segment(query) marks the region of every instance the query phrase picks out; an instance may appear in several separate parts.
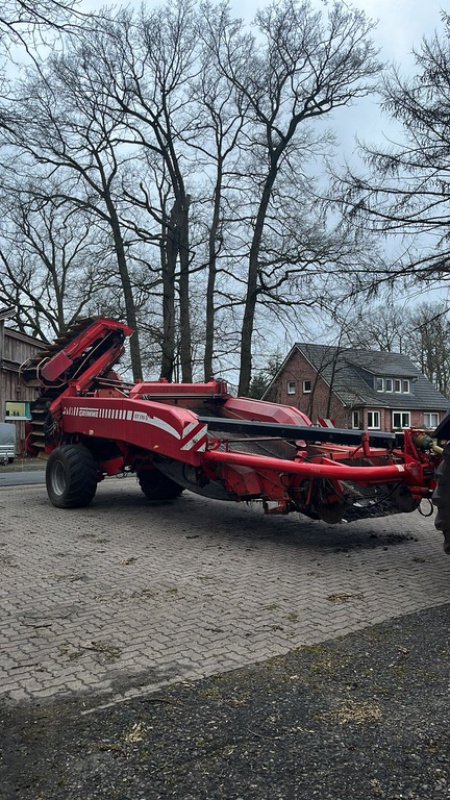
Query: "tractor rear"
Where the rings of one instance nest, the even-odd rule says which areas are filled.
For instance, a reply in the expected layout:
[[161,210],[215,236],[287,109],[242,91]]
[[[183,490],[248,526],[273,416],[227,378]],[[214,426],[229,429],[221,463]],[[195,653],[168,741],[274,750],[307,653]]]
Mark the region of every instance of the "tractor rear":
[[[22,366],[23,381],[39,388],[39,396],[32,409],[32,421],[27,442],[29,453],[47,457],[47,489],[50,500],[57,507],[72,508],[87,505],[94,498],[98,483],[107,475],[135,473],[145,497],[156,503],[177,498],[184,489],[218,500],[259,502],[266,513],[283,514],[294,512],[331,523],[431,509],[437,473],[444,488],[450,483],[450,457],[426,431],[410,429],[400,433],[366,432],[317,426],[295,407],[231,396],[224,381],[175,385],[164,381],[127,384],[112,369],[123,353],[125,338],[133,333],[126,325],[106,319],[85,320],[33,360]],[[446,504],[437,490],[435,495],[440,517],[450,518]]]
[[443,450],[442,457],[436,471],[436,487],[432,497],[437,509],[435,520],[435,527],[442,532],[444,536],[444,550],[446,554],[450,555],[450,414],[449,412],[433,434],[446,445]]

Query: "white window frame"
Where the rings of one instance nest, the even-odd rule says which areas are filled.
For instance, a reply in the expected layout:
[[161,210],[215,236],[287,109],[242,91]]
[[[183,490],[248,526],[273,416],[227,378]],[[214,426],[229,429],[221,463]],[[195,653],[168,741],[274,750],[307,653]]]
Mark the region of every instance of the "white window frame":
[[[424,412],[424,427],[431,430],[435,429],[438,426],[439,422],[439,412]],[[431,417],[434,417],[436,420],[436,422],[431,423]],[[428,423],[427,421],[427,416],[429,419]]]
[[384,379],[381,377],[376,377],[375,380],[375,387],[377,392],[383,392],[384,390]]
[[[367,412],[367,418],[368,422],[367,427],[370,430],[379,430],[381,426],[380,423],[380,412],[376,410],[371,410]],[[372,415],[372,424],[369,424],[369,415]]]
[[[395,379],[394,380],[394,392],[397,393],[401,393],[402,389],[402,383],[401,379],[397,378]],[[396,386],[398,383],[398,388],[396,388]]]
[[361,420],[360,411],[358,410],[353,410],[352,413],[352,428],[355,429],[360,429],[360,418]]
[[[302,386],[303,394],[308,394],[312,392],[312,380],[308,379],[304,380],[303,381]],[[306,383],[307,385],[308,383],[310,388],[306,388]]]
[[[385,392],[392,393],[393,391],[393,379],[391,378],[385,378]],[[389,385],[390,383],[390,387],[389,389]]]
[[[402,393],[407,394],[411,393],[410,392],[410,380],[408,379],[402,379],[402,384],[401,382],[402,388]],[[405,387],[405,383],[407,388],[403,388]]]
[[296,393],[296,381],[287,381],[287,394],[290,395],[295,395]]
[[[406,411],[397,410],[392,412],[392,426],[394,430],[403,430],[411,427],[411,411]],[[400,425],[395,425],[395,418],[396,414],[400,416]],[[406,420],[402,419],[407,417],[407,424],[404,424]]]

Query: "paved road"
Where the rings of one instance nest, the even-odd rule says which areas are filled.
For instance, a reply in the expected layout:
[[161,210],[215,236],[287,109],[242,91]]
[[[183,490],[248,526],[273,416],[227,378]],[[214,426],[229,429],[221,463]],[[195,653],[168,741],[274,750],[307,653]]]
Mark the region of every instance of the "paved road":
[[22,485],[43,484],[45,483],[45,470],[23,470],[25,471],[4,472],[0,472],[0,488],[5,487],[9,487]]
[[443,554],[441,541],[431,521],[416,514],[330,527],[318,522],[300,522],[296,514],[281,518],[263,516],[259,508],[209,501],[187,493],[171,505],[150,507],[132,477],[104,481],[91,508],[68,511],[50,507],[43,486],[32,486],[0,489],[0,695],[17,700],[96,691],[99,704],[114,703],[180,680],[189,680],[222,672],[373,625],[389,619],[447,602],[450,595],[450,559]]

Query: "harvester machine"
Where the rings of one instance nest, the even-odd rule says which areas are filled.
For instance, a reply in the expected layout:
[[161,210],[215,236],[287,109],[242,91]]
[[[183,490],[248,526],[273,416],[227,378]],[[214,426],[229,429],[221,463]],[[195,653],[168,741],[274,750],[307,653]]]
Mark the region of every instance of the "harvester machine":
[[420,510],[430,514],[437,472],[448,491],[444,502],[437,490],[437,509],[450,519],[450,460],[427,430],[408,429],[401,433],[369,432],[314,425],[307,416],[293,406],[231,396],[224,381],[214,380],[204,383],[137,382],[134,386],[125,382],[112,370],[123,353],[125,339],[133,333],[127,325],[106,319],[83,320],[43,352],[22,366],[23,382],[38,387],[39,395],[32,407],[32,419],[27,439],[28,453],[47,457],[46,480],[49,499],[58,508],[84,507],[94,499],[98,483],[107,476],[135,473],[144,494],[150,501],[161,502],[176,498],[186,489],[217,500],[258,501],[266,513],[279,514],[298,512],[312,519],[334,523]]

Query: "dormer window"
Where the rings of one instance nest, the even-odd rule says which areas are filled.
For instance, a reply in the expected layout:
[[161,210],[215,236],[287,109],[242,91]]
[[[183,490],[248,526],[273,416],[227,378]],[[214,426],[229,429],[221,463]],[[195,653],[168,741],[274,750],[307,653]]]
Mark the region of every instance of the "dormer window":
[[386,377],[377,377],[375,379],[375,388],[377,392],[395,393],[402,394],[410,394],[411,379],[405,379]]

